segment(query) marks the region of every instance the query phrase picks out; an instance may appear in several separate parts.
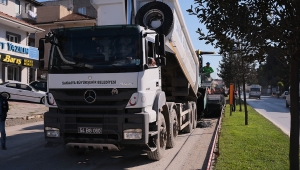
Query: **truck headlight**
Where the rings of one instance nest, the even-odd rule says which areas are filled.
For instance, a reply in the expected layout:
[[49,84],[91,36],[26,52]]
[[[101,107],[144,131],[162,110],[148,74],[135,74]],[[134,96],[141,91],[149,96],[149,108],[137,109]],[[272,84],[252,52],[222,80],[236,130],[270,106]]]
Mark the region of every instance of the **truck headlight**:
[[124,139],[142,139],[142,129],[128,129],[123,131]]
[[47,101],[49,105],[56,106],[56,103],[54,98],[52,94],[51,93],[47,93],[47,98],[48,100]]
[[45,127],[46,136],[49,137],[54,137],[55,138],[60,137],[60,130],[57,128],[49,127]]

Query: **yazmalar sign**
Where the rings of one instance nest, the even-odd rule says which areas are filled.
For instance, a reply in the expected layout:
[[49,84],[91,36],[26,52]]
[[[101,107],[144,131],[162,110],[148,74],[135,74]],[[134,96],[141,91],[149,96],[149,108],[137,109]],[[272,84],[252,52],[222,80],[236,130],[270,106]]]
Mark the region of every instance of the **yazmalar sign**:
[[38,60],[38,49],[34,47],[26,46],[19,44],[11,42],[5,41],[4,42],[0,42],[0,52],[2,53],[16,56]]

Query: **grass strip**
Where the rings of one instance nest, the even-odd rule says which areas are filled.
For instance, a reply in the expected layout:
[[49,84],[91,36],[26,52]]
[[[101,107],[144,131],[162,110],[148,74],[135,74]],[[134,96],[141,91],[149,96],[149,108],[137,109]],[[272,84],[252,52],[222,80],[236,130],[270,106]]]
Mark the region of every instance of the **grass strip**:
[[237,111],[232,113],[231,117],[229,107],[231,106],[227,105],[221,126],[221,131],[219,141],[219,151],[220,155],[217,159],[215,170],[243,170],[247,169],[252,170],[282,170],[289,169],[289,137],[268,120],[258,113],[251,107],[247,105],[248,113],[248,125],[245,125],[245,113]]

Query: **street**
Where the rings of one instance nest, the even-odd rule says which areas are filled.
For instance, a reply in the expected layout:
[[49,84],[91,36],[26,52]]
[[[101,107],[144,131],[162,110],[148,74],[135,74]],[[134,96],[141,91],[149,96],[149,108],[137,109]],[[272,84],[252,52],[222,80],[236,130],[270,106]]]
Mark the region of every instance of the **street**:
[[0,164],[1,170],[18,169],[65,169],[136,169],[157,169],[155,170],[166,169],[174,170],[179,169],[201,169],[206,168],[207,163],[210,152],[208,148],[210,146],[217,119],[214,119],[207,122],[212,125],[206,128],[196,128],[192,133],[180,134],[178,137],[175,148],[166,150],[164,158],[159,161],[152,161],[148,160],[147,155],[137,147],[127,147],[123,150],[119,152],[103,152],[99,150],[94,150],[88,151],[84,154],[80,154],[73,152],[66,152],[62,146],[50,147],[45,147],[46,143],[44,139],[43,126],[43,121],[21,125],[12,126],[6,128],[7,138],[7,146],[8,150],[0,150]]
[[[278,127],[285,133],[288,135],[290,134],[290,113],[289,108],[285,108],[285,100],[286,99],[267,96],[261,96],[261,99],[253,99],[255,98],[248,99],[247,97],[247,103],[252,107],[258,112],[265,117],[275,124]],[[238,105],[237,109],[237,111],[239,107]]]

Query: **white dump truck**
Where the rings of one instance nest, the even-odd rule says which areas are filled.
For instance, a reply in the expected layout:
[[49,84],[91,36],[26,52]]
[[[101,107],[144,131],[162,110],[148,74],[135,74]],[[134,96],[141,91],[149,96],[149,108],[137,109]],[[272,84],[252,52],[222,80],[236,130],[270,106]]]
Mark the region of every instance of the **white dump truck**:
[[44,114],[44,130],[45,138],[48,143],[61,143],[69,148],[113,150],[119,150],[127,145],[135,145],[144,146],[144,150],[152,160],[160,160],[163,156],[165,149],[175,147],[178,131],[190,132],[197,126],[197,117],[201,116],[205,107],[204,100],[206,93],[205,88],[201,88],[199,73],[200,68],[199,59],[195,52],[191,41],[177,0],[165,0],[161,1],[145,0],[91,0],[92,5],[98,10],[97,25],[90,27],[78,27],[58,29],[52,31],[39,41],[40,59],[40,68],[44,68],[44,43],[51,43],[51,48],[48,65],[48,88],[46,105],[50,110]]

